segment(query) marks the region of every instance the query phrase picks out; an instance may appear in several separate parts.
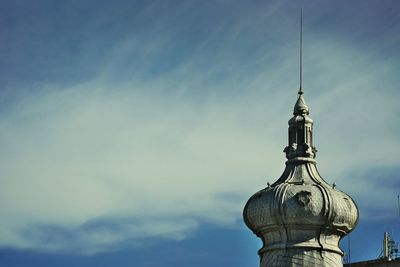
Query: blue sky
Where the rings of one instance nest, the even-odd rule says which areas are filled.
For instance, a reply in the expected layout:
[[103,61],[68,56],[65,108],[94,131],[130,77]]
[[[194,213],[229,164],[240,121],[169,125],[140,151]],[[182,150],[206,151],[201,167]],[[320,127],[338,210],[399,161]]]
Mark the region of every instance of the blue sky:
[[[255,192],[279,177],[284,168],[287,127],[298,88],[298,69],[299,9],[304,8],[304,90],[315,124],[314,132],[319,170],[325,179],[351,195],[360,207],[360,224],[351,235],[353,261],[378,257],[384,230],[390,232],[396,240],[400,240],[400,218],[397,208],[397,196],[400,192],[399,165],[399,123],[400,9],[399,1],[232,1],[4,1],[0,5],[0,266],[199,266],[257,266],[260,242],[242,223],[241,213],[246,200]],[[347,250],[347,237],[341,247]]]

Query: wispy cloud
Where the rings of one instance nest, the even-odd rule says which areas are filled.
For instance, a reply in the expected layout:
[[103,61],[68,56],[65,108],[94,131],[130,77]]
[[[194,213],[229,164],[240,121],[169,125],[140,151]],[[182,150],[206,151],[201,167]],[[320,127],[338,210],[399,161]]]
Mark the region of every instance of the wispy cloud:
[[[188,236],[204,222],[222,226],[233,225],[240,219],[244,202],[252,193],[278,177],[284,166],[283,148],[286,144],[286,124],[295,100],[297,68],[297,20],[287,16],[277,21],[275,12],[283,15],[294,7],[287,4],[270,4],[257,8],[243,7],[237,3],[227,10],[223,1],[218,1],[219,6],[213,9],[206,5],[192,18],[192,4],[183,4],[166,13],[158,11],[158,5],[136,7],[134,31],[122,30],[112,43],[102,39],[101,32],[110,24],[114,30],[130,26],[122,21],[113,24],[108,18],[92,17],[82,24],[83,32],[93,34],[93,40],[86,35],[79,37],[80,53],[88,58],[78,59],[74,57],[63,76],[57,66],[73,55],[67,52],[54,64],[47,62],[59,73],[50,79],[40,80],[45,70],[37,69],[35,79],[27,78],[17,83],[11,79],[2,95],[5,102],[0,118],[0,166],[1,170],[0,205],[0,245],[46,251],[66,251],[76,253],[92,253],[114,249],[126,242],[138,244],[156,237],[180,240]],[[367,195],[373,188],[365,184],[355,187],[347,186],[348,173],[385,166],[398,166],[399,128],[395,115],[399,113],[396,73],[398,62],[391,58],[378,58],[375,50],[360,51],[358,46],[340,38],[322,39],[326,35],[314,28],[305,41],[305,91],[315,123],[315,136],[321,173],[361,200],[375,200],[373,209],[387,205],[378,197]],[[107,48],[107,52],[88,53],[98,43],[100,48]],[[393,194],[393,188],[381,187],[381,194]],[[85,78],[74,75],[81,65]],[[154,13],[158,15],[156,20],[148,20]],[[376,181],[376,176],[368,176],[370,181]],[[203,16],[207,11],[212,19]],[[34,63],[43,62],[36,57]]]

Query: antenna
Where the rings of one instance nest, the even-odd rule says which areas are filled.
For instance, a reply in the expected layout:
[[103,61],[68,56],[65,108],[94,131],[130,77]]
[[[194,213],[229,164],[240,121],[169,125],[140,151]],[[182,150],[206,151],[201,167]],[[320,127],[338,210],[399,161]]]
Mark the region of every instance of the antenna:
[[348,239],[348,266],[351,266],[351,237],[349,232]]
[[302,27],[303,22],[302,15],[302,9],[301,7],[300,18],[300,85],[298,94],[300,95],[303,94],[302,87],[302,31],[303,25]]
[[400,195],[397,196],[398,200],[398,204],[399,216],[400,218]]
[[386,232],[384,232],[383,247],[383,253],[382,251],[381,255],[383,254],[382,258],[390,261],[398,258],[398,253],[399,251],[398,246],[398,242],[397,242]]

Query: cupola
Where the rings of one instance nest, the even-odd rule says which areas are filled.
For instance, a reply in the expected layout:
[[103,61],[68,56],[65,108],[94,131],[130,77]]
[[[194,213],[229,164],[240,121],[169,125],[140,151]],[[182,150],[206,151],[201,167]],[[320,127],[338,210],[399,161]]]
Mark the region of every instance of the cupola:
[[317,151],[313,143],[313,121],[309,116],[309,109],[305,101],[302,90],[300,91],[293,112],[293,117],[289,120],[288,139],[288,144],[284,150],[287,158],[286,167],[282,175],[276,182],[257,192],[248,200],[243,213],[245,224],[263,241],[263,247],[259,250],[260,260],[260,267],[289,266],[333,266],[337,267],[342,266],[342,259],[343,253],[339,246],[340,239],[353,230],[358,221],[358,208],[350,196],[331,185],[322,178],[317,170],[315,157]]

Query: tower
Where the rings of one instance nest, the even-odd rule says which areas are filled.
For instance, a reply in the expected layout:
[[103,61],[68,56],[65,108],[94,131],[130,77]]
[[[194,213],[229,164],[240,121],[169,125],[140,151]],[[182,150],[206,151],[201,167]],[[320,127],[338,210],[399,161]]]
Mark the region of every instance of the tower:
[[288,145],[284,150],[287,159],[285,171],[276,182],[257,192],[248,200],[243,214],[246,225],[263,241],[263,247],[259,250],[260,260],[260,267],[291,266],[328,266],[337,267],[342,266],[342,259],[343,253],[339,247],[339,241],[355,227],[358,221],[358,209],[355,203],[348,195],[329,184],[321,177],[317,169],[315,157],[317,151],[313,143],[313,121],[309,116],[309,109],[305,101],[302,91],[299,91],[298,99],[294,107],[293,116],[289,121]]
[[[260,267],[271,267],[302,266],[310,267],[318,266],[341,267],[343,254],[339,246],[339,241],[355,227],[358,221],[358,209],[355,203],[348,195],[329,184],[321,177],[317,169],[315,159],[317,150],[313,142],[313,121],[309,115],[309,109],[304,98],[301,81],[302,55],[300,41],[300,87],[297,100],[294,107],[293,116],[289,121],[288,138],[288,145],[284,150],[287,160],[284,172],[276,182],[257,192],[250,198],[245,206],[243,214],[245,223],[263,242],[263,247],[259,250],[260,262]],[[302,29],[300,35],[302,40]]]

